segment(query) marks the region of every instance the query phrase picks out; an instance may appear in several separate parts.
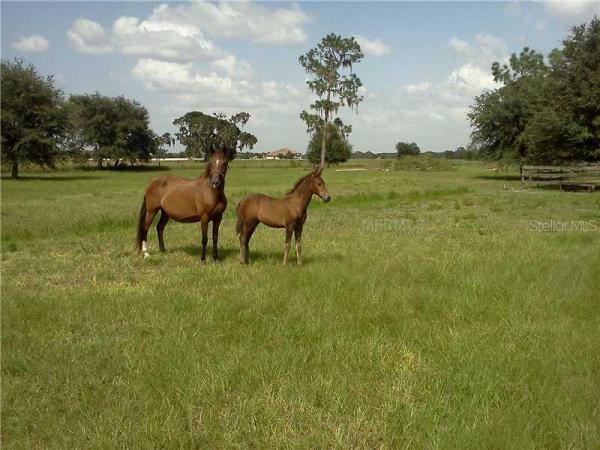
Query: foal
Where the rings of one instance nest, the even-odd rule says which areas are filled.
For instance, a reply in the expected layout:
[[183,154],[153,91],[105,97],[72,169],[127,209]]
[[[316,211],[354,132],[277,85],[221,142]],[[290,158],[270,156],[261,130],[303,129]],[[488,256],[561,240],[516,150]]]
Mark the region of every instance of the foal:
[[235,154],[235,150],[229,150],[224,147],[212,153],[202,175],[192,180],[175,176],[161,176],[155,179],[146,187],[144,198],[139,215],[137,239],[136,245],[138,252],[143,252],[144,257],[148,257],[147,244],[147,234],[156,214],[160,211],[161,215],[156,227],[157,231],[160,251],[165,252],[163,236],[164,228],[170,219],[185,223],[201,222],[202,242],[201,261],[206,261],[206,249],[208,238],[208,225],[212,220],[213,254],[213,259],[218,260],[218,235],[220,222],[227,205],[227,200],[224,192],[225,178],[229,163]]
[[321,176],[322,167],[316,167],[314,171],[297,181],[293,188],[282,198],[275,198],[260,194],[250,194],[239,203],[237,209],[237,221],[236,230],[239,235],[240,245],[240,263],[248,264],[249,241],[258,224],[262,223],[273,228],[286,228],[286,238],[285,242],[283,264],[287,264],[292,232],[295,234],[297,263],[302,265],[301,244],[301,237],[304,223],[307,217],[307,211],[312,195],[316,194],[326,202],[330,201],[331,197]]

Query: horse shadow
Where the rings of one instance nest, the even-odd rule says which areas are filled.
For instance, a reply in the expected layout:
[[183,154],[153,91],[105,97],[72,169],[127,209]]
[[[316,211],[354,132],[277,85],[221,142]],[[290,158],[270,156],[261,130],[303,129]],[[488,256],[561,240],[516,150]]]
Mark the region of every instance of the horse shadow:
[[[250,250],[250,265],[254,262],[272,262],[280,264],[283,259],[283,248],[280,250]],[[222,261],[232,258],[237,260],[239,253],[239,247],[219,247],[219,260]],[[342,255],[338,254],[329,254],[325,256],[314,257],[303,254],[303,265],[309,264],[316,260],[339,261],[343,259]],[[188,245],[174,249],[176,251],[182,251],[188,255],[199,258],[201,254],[201,246]],[[296,265],[296,255],[292,248],[289,255],[289,264]],[[212,259],[212,250],[210,246],[207,247],[207,260]]]
[[[198,257],[199,258],[201,254],[201,245],[189,245],[182,247],[173,249],[182,251],[190,256]],[[224,260],[237,255],[239,251],[239,249],[227,247],[223,247],[219,246],[219,259]],[[212,259],[212,247],[209,245],[206,252],[207,256],[207,259]]]

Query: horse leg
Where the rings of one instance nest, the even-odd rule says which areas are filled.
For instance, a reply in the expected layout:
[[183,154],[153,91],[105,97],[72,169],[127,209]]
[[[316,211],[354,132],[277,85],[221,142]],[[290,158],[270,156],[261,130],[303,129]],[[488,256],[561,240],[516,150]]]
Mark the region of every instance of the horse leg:
[[222,215],[216,215],[213,219],[212,231],[213,247],[213,260],[217,261],[219,259],[218,246],[218,236],[220,223],[222,219]]
[[208,219],[203,219],[201,223],[202,240],[201,259],[202,262],[205,262],[206,258],[206,250],[208,239]]
[[297,262],[298,266],[303,264],[302,254],[301,239],[303,228],[303,224],[301,223],[297,223],[294,230],[296,245],[296,250]]
[[243,228],[239,235],[240,253],[239,258],[239,262],[242,264],[247,264],[247,260],[246,241],[246,236],[244,231]]
[[160,252],[165,252],[166,250],[165,248],[163,236],[164,230],[170,218],[169,217],[164,211],[161,211],[161,215],[158,222],[156,227],[157,231]]
[[255,222],[250,224],[245,223],[240,234],[240,263],[244,264],[248,264],[249,260],[249,242],[259,222]]
[[147,241],[147,237],[148,231],[158,211],[157,209],[153,211],[147,211],[145,216],[142,233],[142,252],[145,259],[150,256],[148,252]]
[[293,231],[293,227],[288,226],[287,228],[286,226],[286,237],[284,247],[284,253],[283,264],[286,265],[288,261],[288,256],[291,244],[291,240]]

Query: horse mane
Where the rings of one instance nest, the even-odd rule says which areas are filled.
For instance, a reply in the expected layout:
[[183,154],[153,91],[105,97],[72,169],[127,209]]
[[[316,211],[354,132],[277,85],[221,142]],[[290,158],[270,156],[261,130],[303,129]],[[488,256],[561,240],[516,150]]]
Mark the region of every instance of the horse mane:
[[205,164],[204,169],[201,176],[204,177],[208,178],[210,176],[210,172],[209,170],[211,163],[210,159],[208,160],[207,160]]
[[300,178],[289,191],[286,192],[286,195],[291,194],[307,179],[313,175],[313,174],[311,171],[310,173]]

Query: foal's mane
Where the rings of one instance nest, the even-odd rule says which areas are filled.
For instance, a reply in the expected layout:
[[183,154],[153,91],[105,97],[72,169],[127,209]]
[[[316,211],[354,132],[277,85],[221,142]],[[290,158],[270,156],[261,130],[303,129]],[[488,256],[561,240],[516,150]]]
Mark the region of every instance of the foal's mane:
[[288,194],[292,194],[304,181],[313,175],[313,174],[311,171],[310,173],[300,178],[289,191],[286,192],[286,196]]

